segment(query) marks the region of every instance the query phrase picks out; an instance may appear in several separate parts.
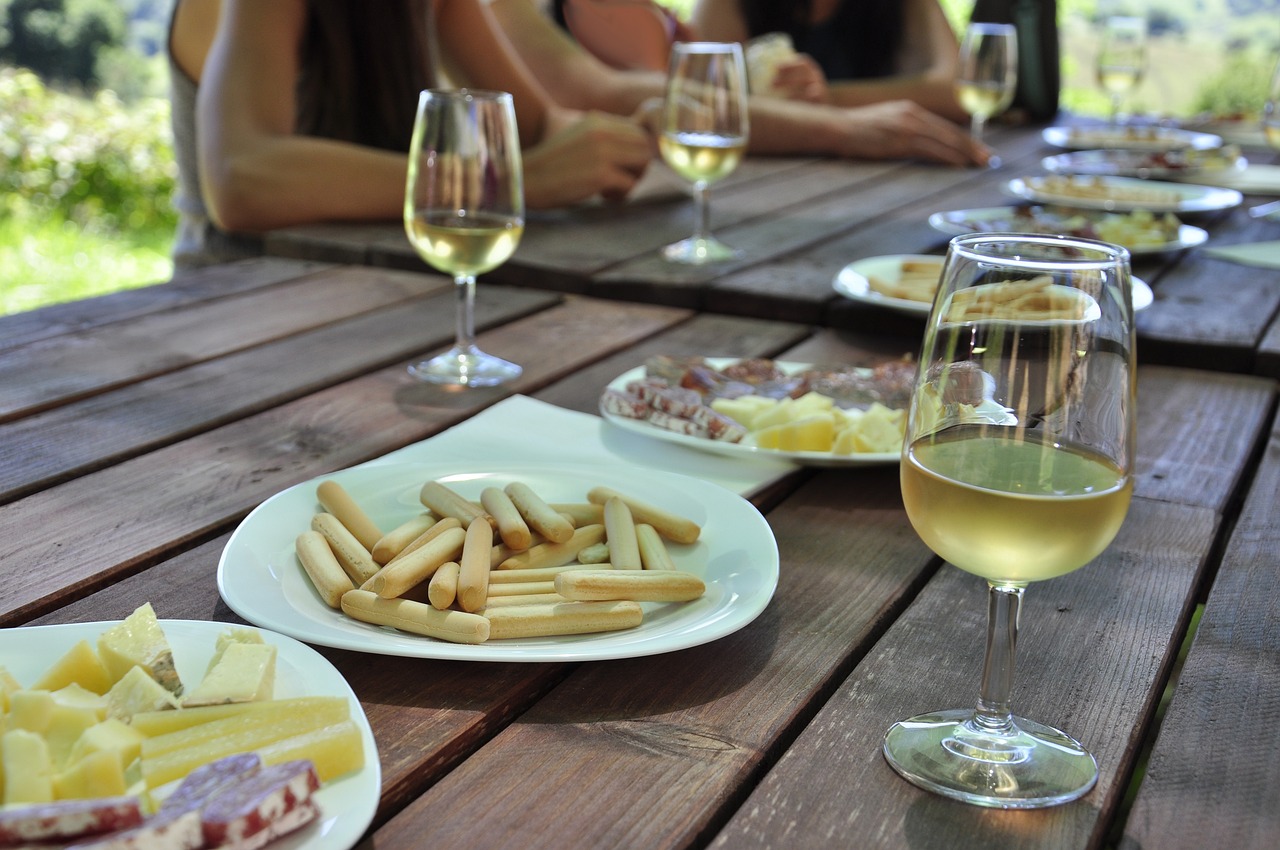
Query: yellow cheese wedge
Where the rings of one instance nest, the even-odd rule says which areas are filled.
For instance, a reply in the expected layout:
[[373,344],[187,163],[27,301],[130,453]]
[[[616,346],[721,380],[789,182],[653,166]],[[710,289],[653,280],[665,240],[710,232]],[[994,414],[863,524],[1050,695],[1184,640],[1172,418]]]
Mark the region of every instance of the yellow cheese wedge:
[[[336,706],[347,702],[344,697],[315,696],[279,699],[259,702],[239,703],[183,708],[177,711],[142,712],[134,715],[130,723],[131,728],[148,737],[154,737],[223,719],[245,717],[247,722],[259,722],[253,716],[265,716],[271,714],[306,714],[317,710],[324,702]],[[334,707],[329,709],[339,713],[342,709]]]
[[274,692],[277,647],[268,644],[231,642],[225,645],[217,661],[209,669],[202,681],[183,700],[183,705],[187,707],[270,700]]
[[281,740],[257,751],[265,764],[274,764],[297,759],[309,759],[313,762],[320,782],[326,783],[362,768],[364,763],[363,741],[360,729],[353,720],[347,720],[339,723]]
[[124,768],[116,754],[104,750],[86,756],[53,777],[53,790],[55,799],[86,799],[121,795],[126,793],[127,787],[124,776]]
[[141,667],[134,667],[110,689],[106,695],[108,707],[107,715],[127,722],[135,713],[179,708],[179,704],[177,698],[153,679],[148,672]]
[[260,632],[242,628],[232,628],[224,631],[216,639],[214,651],[206,667],[205,674],[206,676],[218,663],[228,647],[234,644],[263,644],[264,640]]
[[104,694],[114,682],[94,647],[86,640],[81,640],[50,666],[45,672],[31,687],[53,691],[74,683],[96,694]]
[[175,665],[172,651],[150,603],[144,603],[126,618],[103,632],[98,639],[98,652],[112,682],[118,682],[135,666],[143,668],[157,683],[176,695],[182,695],[182,685]]

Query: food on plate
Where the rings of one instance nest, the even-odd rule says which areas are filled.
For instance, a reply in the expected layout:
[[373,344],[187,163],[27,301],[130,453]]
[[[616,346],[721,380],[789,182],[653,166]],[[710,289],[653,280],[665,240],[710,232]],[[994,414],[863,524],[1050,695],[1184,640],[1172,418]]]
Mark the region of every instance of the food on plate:
[[939,258],[935,260],[910,259],[899,262],[893,274],[868,274],[867,279],[870,289],[887,297],[928,303],[932,302],[939,283],[943,260]]
[[[478,644],[493,640],[578,634],[633,628],[644,620],[636,600],[614,597],[608,601],[571,599],[555,591],[554,576],[573,569],[677,572],[665,543],[690,544],[698,539],[702,528],[692,520],[605,486],[589,488],[583,503],[549,503],[523,481],[510,481],[503,487],[484,487],[478,503],[441,481],[427,481],[419,488],[419,499],[429,510],[430,521],[415,524],[424,530],[416,539],[385,548],[399,550],[360,585],[351,585],[337,596],[337,608],[354,620],[453,643]],[[295,542],[300,568],[328,606],[333,595],[332,567],[322,574],[307,562],[329,562],[312,548],[336,541],[365,550],[349,529],[346,534],[300,534]],[[341,523],[317,497],[319,515]],[[355,503],[353,516],[366,516]]]
[[317,486],[317,498],[326,511],[338,518],[342,523],[366,549],[372,550],[383,536],[383,532],[364,512],[339,483],[328,479]]
[[701,578],[693,574],[676,570],[616,570],[582,570],[565,572],[555,577],[554,584],[557,592],[569,599],[582,600],[622,600],[668,602],[690,601],[704,595],[705,586]]
[[1182,148],[1190,145],[1189,141],[1163,127],[1153,126],[1130,125],[1119,128],[1114,127],[1092,128],[1071,128],[1066,136],[1070,147],[1122,147],[1126,144],[1139,144],[1144,146],[1158,144],[1171,148]]
[[[95,641],[80,640],[26,685],[0,666],[0,847],[54,841],[81,847],[257,847],[303,826],[319,814],[311,792],[364,766],[363,740],[346,697],[277,697],[275,693],[277,647],[255,630],[230,627],[217,636],[202,676],[185,687],[163,626],[146,602],[121,621],[105,628]],[[119,676],[119,664],[128,657],[140,662]],[[137,685],[140,676],[152,682],[150,691]],[[122,698],[118,692],[123,684],[134,696]]]
[[[889,447],[881,426],[888,420],[899,421],[908,401],[916,366],[910,359],[888,360],[871,367],[810,368],[788,373],[774,361],[760,358],[733,361],[718,369],[703,358],[656,357],[646,362],[644,376],[621,389],[607,388],[601,398],[602,409],[617,416],[644,421],[661,428],[710,439],[723,439],[764,449],[845,454],[896,451],[900,445]],[[665,400],[678,392],[682,405],[677,416]],[[714,429],[701,427],[715,416],[720,424]]]
[[1158,214],[1147,210],[1136,210],[1126,213],[1093,213],[1067,209],[1036,206],[1018,206],[1009,208],[1007,216],[986,216],[955,219],[953,223],[974,232],[1018,232],[1075,236],[1098,239],[1131,248],[1166,245],[1177,241],[1182,223],[1173,213]]
[[1064,155],[1060,158],[1052,158],[1044,163],[1053,170],[1071,170],[1077,173],[1089,173],[1101,175],[1141,175],[1145,172],[1157,173],[1233,168],[1241,161],[1241,151],[1238,145],[1226,145],[1205,150],[1188,148],[1150,151],[1100,150]]
[[295,550],[300,561],[309,578],[326,605],[335,609],[340,608],[340,600],[344,593],[355,588],[355,584],[339,563],[328,542],[320,532],[309,529],[299,534],[295,541]]
[[1005,281],[983,284],[954,292],[951,296],[946,311],[946,320],[958,323],[994,319],[1011,319],[1021,321],[1077,321],[1086,317],[1091,301],[1088,295],[1079,290],[1054,284],[1051,276],[1041,275],[1030,279]]
[[1127,183],[1118,183],[1099,176],[1089,175],[1050,175],[1048,176],[1026,178],[1024,182],[1027,187],[1042,194],[1071,198],[1145,204],[1176,205],[1181,197],[1177,192],[1143,184],[1139,182]]
[[321,511],[312,518],[311,529],[321,534],[325,539],[338,562],[354,584],[358,587],[374,576],[380,568],[370,553],[336,515]]

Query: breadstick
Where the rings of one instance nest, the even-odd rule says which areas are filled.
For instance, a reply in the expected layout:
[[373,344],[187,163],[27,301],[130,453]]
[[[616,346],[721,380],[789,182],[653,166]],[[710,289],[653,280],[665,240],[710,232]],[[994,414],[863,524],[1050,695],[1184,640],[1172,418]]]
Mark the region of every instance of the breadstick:
[[636,522],[644,522],[650,524],[665,538],[682,543],[694,543],[700,534],[700,527],[692,521],[604,486],[598,486],[588,491],[588,498],[591,503],[603,505],[612,497],[621,498],[628,506]]
[[510,570],[500,570],[492,571],[489,579],[491,587],[498,584],[548,581],[553,580],[555,576],[564,571],[590,568],[595,569],[608,569],[612,566],[607,563],[586,565],[581,563],[572,563],[559,566],[551,567]]
[[413,540],[387,562],[387,566],[410,555],[415,551],[428,543],[436,537],[451,529],[462,529],[462,524],[456,517],[445,517],[437,522]]
[[540,533],[548,540],[554,543],[563,543],[570,539],[574,531],[574,524],[551,508],[532,488],[521,482],[511,482],[505,488],[505,492],[530,527]]
[[319,531],[307,530],[298,535],[295,542],[295,549],[301,565],[323,600],[328,606],[336,609],[340,607],[340,601],[343,593],[354,588],[354,584],[337,560],[324,536]]
[[334,516],[350,531],[366,550],[371,550],[382,536],[382,531],[338,482],[331,480],[324,480],[317,487],[316,494],[319,501],[326,511]]
[[359,586],[378,572],[378,566],[373,560],[371,555],[349,530],[334,515],[327,513],[318,513],[312,519],[311,528],[324,536],[337,560],[352,581],[354,585]]
[[607,542],[605,543],[595,544],[584,549],[578,555],[578,561],[582,564],[601,564],[609,562],[610,555]]
[[407,546],[437,523],[437,519],[429,513],[421,513],[386,533],[375,543],[370,551],[375,562],[384,565],[401,552]]
[[647,523],[638,523],[635,528],[640,557],[644,570],[674,570],[676,567],[664,542],[659,534],[653,526]]
[[428,481],[420,490],[420,501],[440,517],[455,517],[465,526],[478,517],[487,515],[482,507],[466,499],[445,485],[437,481]]
[[501,596],[526,596],[535,594],[550,593],[556,592],[553,578],[548,580],[510,583],[492,584],[488,586],[488,599]]
[[483,616],[457,611],[440,611],[427,604],[401,599],[384,599],[371,592],[356,589],[348,592],[342,597],[342,610],[354,619],[456,643],[478,644],[487,640],[491,634],[489,620]]
[[576,530],[567,542],[553,543],[549,542],[536,545],[527,550],[515,554],[500,563],[497,569],[523,569],[560,566],[572,562],[583,548],[602,541],[605,533],[604,525],[590,525]]
[[550,507],[558,513],[567,517],[577,527],[593,524],[599,524],[603,522],[603,510],[601,505],[586,503],[551,503]]
[[456,561],[451,561],[444,564],[432,575],[428,585],[428,599],[431,605],[441,611],[450,608],[456,600],[457,584],[460,566]]
[[605,571],[586,570],[562,573],[554,581],[555,590],[566,598],[576,600],[622,600],[664,602],[680,602],[699,598],[705,591],[705,584],[701,578],[691,573],[667,570],[655,571]]
[[604,523],[606,531],[605,536],[609,547],[610,561],[616,569],[623,570],[631,569],[638,570],[643,568],[637,538],[635,522],[628,506],[619,497],[611,497],[604,505]]
[[385,566],[368,582],[361,587],[385,599],[399,597],[409,589],[429,579],[444,563],[457,559],[463,548],[465,532],[455,528],[446,530],[412,553]]
[[506,607],[532,605],[538,605],[564,602],[569,601],[557,593],[551,592],[546,593],[504,596],[491,596],[486,600],[485,609],[482,613],[487,615],[488,610],[495,607]]
[[493,531],[486,517],[481,516],[472,520],[467,528],[459,562],[460,567],[456,595],[457,602],[464,611],[476,612],[483,608],[488,594],[490,559]]
[[504,490],[496,487],[486,487],[481,494],[481,505],[495,520],[499,534],[504,544],[514,550],[523,550],[532,545],[532,535],[528,525],[515,504]]
[[589,633],[633,628],[641,623],[643,615],[639,604],[631,601],[604,601],[600,602],[571,602],[500,606],[487,610],[485,616],[489,621],[489,639],[506,639]]

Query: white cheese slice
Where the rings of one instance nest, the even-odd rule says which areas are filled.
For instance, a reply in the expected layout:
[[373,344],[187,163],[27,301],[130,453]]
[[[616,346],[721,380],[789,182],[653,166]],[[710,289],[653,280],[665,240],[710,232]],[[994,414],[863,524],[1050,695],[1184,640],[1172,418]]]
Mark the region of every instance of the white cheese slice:
[[141,667],[135,666],[107,692],[107,715],[128,722],[135,713],[179,708],[179,703],[174,695],[155,681],[148,672]]
[[123,620],[101,633],[98,643],[99,655],[112,681],[117,683],[126,676],[134,666],[142,667],[155,681],[175,695],[181,695],[183,688],[174,661],[172,650],[150,604],[146,602]]
[[273,698],[276,661],[276,646],[263,643],[247,643],[231,642],[226,645],[218,661],[212,666],[199,685],[190,691],[182,704],[187,707],[268,700]]

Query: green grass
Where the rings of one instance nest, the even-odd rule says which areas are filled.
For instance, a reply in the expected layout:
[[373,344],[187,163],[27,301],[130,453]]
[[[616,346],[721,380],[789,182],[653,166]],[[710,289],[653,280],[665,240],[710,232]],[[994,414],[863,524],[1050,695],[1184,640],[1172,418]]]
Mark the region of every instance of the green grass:
[[84,232],[71,222],[51,220],[39,225],[32,225],[10,218],[0,220],[0,315],[7,315],[40,307],[143,286],[167,280],[172,275],[172,264],[169,254],[172,230],[132,232],[125,236]]

